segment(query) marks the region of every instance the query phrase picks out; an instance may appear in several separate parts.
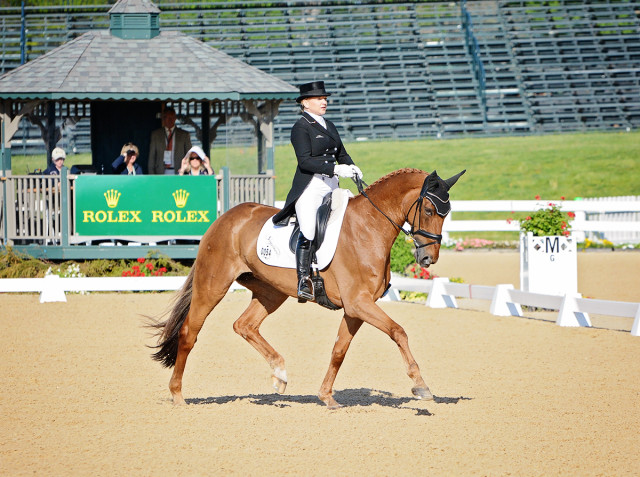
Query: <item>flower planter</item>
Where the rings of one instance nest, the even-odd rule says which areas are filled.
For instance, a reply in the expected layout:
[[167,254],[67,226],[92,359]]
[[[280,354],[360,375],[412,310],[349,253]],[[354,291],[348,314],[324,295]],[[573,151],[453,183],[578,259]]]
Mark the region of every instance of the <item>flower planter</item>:
[[575,239],[571,236],[534,236],[530,231],[526,234],[520,233],[520,290],[538,293],[556,295],[575,295],[577,291],[577,251]]

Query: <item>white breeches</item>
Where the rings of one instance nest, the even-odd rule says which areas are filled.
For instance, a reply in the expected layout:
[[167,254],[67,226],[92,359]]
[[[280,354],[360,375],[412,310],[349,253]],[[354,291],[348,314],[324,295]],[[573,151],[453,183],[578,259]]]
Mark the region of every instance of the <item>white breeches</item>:
[[325,195],[339,187],[339,180],[337,176],[327,177],[316,173],[312,179],[296,202],[295,207],[297,217],[301,232],[307,239],[312,240],[315,236],[316,216],[318,208],[322,204],[322,200]]

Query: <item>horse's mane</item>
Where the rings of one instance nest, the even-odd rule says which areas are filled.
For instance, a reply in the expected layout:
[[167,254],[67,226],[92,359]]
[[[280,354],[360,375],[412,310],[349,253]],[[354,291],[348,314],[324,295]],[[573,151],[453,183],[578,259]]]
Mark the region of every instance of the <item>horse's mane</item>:
[[380,178],[366,188],[368,189],[377,186],[399,175],[406,174],[419,173],[426,174],[426,172],[419,169],[413,168],[404,168],[392,172]]

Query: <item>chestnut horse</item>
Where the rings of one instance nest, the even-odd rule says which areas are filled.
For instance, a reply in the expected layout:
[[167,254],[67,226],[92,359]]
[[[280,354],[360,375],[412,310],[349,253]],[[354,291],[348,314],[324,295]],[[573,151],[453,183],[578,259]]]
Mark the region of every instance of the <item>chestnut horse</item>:
[[[426,267],[438,261],[443,220],[450,208],[448,202],[448,190],[464,172],[446,180],[417,169],[404,169],[385,175],[349,202],[333,261],[321,272],[329,299],[344,309],[329,367],[318,394],[319,398],[330,408],[340,407],[333,397],[333,383],[353,338],[364,321],[386,333],[398,346],[413,384],[412,393],[419,398],[428,400],[433,398],[410,351],[406,332],[375,303],[388,288],[390,280],[390,250],[400,230],[411,236],[416,246],[415,257],[420,265]],[[213,223],[202,238],[195,262],[182,288],[177,294],[165,320],[151,323],[158,333],[158,350],[152,357],[167,367],[174,367],[169,386],[174,404],[186,404],[182,395],[182,379],[187,358],[208,315],[223,298],[235,280],[253,293],[250,305],[233,325],[234,330],[253,346],[266,359],[272,370],[273,385],[278,394],[285,391],[287,380],[284,359],[259,333],[260,324],[289,297],[297,297],[296,270],[269,266],[261,262],[257,255],[256,244],[261,227],[277,212],[275,208],[254,203],[243,203],[229,210]],[[412,226],[410,232],[400,228],[406,221]]]

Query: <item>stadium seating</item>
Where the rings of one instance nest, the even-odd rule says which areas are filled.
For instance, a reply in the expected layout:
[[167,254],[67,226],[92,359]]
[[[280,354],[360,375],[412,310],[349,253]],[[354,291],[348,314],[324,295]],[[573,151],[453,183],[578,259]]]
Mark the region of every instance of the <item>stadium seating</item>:
[[[633,3],[619,0],[578,1],[574,0],[506,0],[451,3],[410,1],[389,3],[372,0],[334,0],[325,2],[294,2],[269,4],[237,1],[190,4],[159,2],[161,29],[179,30],[294,85],[314,80],[324,80],[332,93],[330,113],[346,140],[393,138],[402,139],[478,134],[519,134],[598,129],[623,129],[640,127],[640,20]],[[29,60],[93,28],[108,28],[108,6],[31,8],[26,16],[29,35],[27,52]],[[20,9],[0,7],[0,69],[6,71],[20,64]],[[288,132],[298,113],[295,104],[284,103],[276,122],[276,141],[288,143]],[[80,149],[88,145],[86,120],[79,122],[73,134]],[[23,136],[32,142],[40,133],[27,124]],[[245,136],[234,134],[241,140],[251,141],[249,128]],[[470,36],[477,49],[471,52]]]

